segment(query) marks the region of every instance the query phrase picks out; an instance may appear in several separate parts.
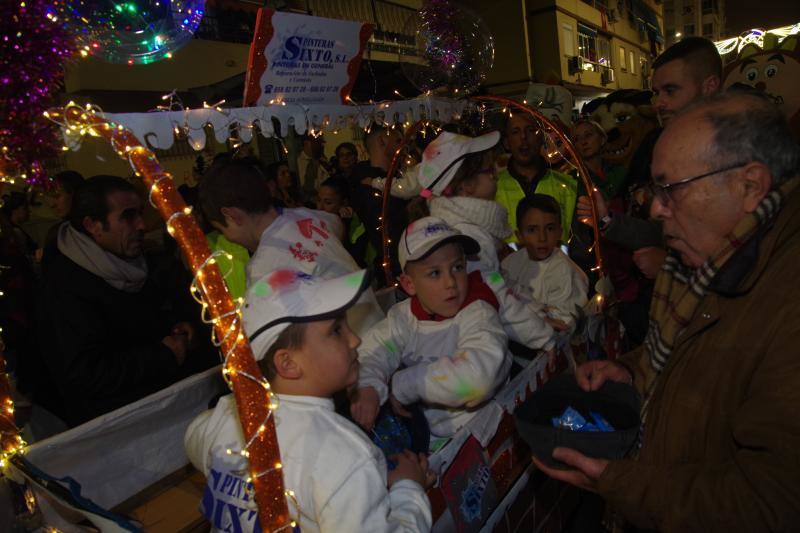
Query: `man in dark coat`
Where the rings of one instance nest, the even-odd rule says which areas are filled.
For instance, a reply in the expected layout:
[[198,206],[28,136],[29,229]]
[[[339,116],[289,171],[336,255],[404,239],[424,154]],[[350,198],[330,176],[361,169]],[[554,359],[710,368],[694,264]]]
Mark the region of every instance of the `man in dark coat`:
[[643,397],[641,446],[635,458],[611,460],[587,457],[575,450],[556,448],[552,456],[568,464],[571,470],[555,470],[538,463],[550,476],[599,493],[621,517],[640,530],[723,532],[797,531],[800,513],[800,421],[796,414],[800,399],[800,360],[797,348],[800,320],[797,315],[800,237],[800,148],[792,138],[785,116],[771,101],[755,95],[726,94],[695,104],[671,120],[656,144],[652,166],[653,216],[662,222],[670,254],[656,280],[647,338],[642,346],[614,361],[594,361],[578,367],[575,377],[585,390],[597,390],[606,380],[631,383]]
[[94,176],[79,188],[75,195],[69,220],[60,226],[50,265],[43,281],[39,329],[43,366],[34,399],[74,426],[159,390],[179,378],[193,340],[194,330],[188,323],[176,323],[166,318],[161,304],[163,299],[150,280],[142,249],[144,230],[141,199],[132,185],[121,178],[112,176]]

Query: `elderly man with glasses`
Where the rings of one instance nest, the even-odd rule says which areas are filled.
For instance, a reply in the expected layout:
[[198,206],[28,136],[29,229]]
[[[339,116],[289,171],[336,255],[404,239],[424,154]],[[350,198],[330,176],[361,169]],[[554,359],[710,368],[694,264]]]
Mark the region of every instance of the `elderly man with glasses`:
[[572,470],[553,470],[537,462],[550,476],[598,493],[623,520],[637,529],[667,531],[796,531],[800,522],[800,393],[800,318],[796,311],[800,296],[800,148],[793,140],[785,119],[773,104],[756,95],[724,94],[693,105],[671,121],[656,144],[652,166],[654,199],[651,215],[662,221],[670,255],[656,281],[648,335],[643,346],[615,361],[590,362],[576,369],[577,381],[586,390],[596,390],[607,380],[632,383],[643,398],[641,441],[628,459],[611,461],[585,456],[572,449],[556,449],[552,455],[571,466]]

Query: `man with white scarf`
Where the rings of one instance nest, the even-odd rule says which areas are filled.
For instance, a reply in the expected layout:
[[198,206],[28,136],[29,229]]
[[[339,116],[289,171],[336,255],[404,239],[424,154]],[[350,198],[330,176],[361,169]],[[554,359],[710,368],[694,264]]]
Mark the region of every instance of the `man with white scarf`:
[[154,392],[176,380],[187,356],[194,332],[188,323],[173,323],[161,314],[161,297],[148,280],[148,271],[143,252],[144,224],[142,216],[142,201],[133,186],[122,178],[111,176],[95,176],[84,183],[75,194],[70,217],[58,229],[57,246],[52,251],[52,263],[43,280],[39,329],[43,363],[35,399],[61,417],[71,427]]

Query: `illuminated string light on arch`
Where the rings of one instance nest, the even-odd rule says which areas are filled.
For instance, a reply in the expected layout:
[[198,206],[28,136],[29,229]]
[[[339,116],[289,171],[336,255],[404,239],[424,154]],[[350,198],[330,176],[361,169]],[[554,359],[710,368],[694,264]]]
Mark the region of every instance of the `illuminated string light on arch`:
[[800,23],[796,24],[768,30],[758,29],[752,29],[742,33],[741,35],[724,40],[716,41],[715,44],[720,55],[724,56],[731,53],[739,53],[747,44],[754,44],[763,49],[765,37],[772,35],[781,40],[791,35],[795,35],[800,33]]

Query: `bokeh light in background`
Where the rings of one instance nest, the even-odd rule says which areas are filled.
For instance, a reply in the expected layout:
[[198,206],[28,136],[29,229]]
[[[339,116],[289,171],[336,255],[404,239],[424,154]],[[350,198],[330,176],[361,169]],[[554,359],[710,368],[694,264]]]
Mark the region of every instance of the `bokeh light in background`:
[[84,56],[92,55],[112,63],[129,64],[147,64],[172,57],[173,53],[191,40],[200,23],[205,11],[205,0],[73,0],[67,0],[61,15],[67,19],[78,44],[79,52]]
[[457,95],[474,91],[485,79],[493,64],[494,56],[494,41],[491,33],[482,19],[472,11],[446,0],[427,0],[419,12],[409,17],[403,33],[415,36],[418,56],[400,55],[401,66],[405,76],[421,91],[429,91],[444,88]]

